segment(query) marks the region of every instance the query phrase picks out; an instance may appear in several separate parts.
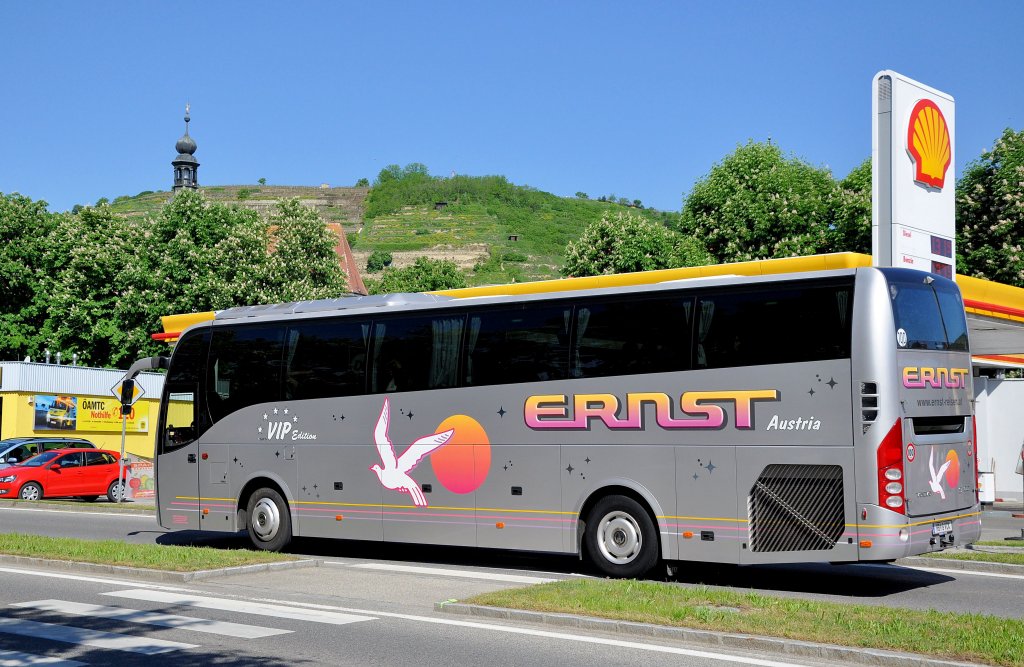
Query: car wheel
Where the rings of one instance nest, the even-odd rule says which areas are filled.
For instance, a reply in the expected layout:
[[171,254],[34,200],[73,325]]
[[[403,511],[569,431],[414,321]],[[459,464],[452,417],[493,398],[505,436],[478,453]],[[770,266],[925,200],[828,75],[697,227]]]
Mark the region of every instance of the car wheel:
[[247,509],[248,531],[251,541],[258,549],[270,551],[280,551],[290,542],[292,537],[290,515],[288,505],[277,491],[267,488],[260,488],[250,498]]
[[22,486],[19,492],[19,498],[23,500],[32,501],[37,501],[43,499],[43,491],[41,486],[37,483],[33,482],[29,482]]
[[78,498],[84,502],[93,502],[97,500],[98,496],[92,495],[90,496],[79,496]]
[[620,578],[635,578],[644,575],[654,567],[659,557],[659,546],[657,533],[650,515],[640,503],[626,496],[612,495],[600,499],[587,516],[585,527],[584,546],[587,558],[599,571],[608,576]]
[[114,479],[108,487],[106,495],[109,501],[113,503],[118,502],[124,491],[124,485],[119,481]]

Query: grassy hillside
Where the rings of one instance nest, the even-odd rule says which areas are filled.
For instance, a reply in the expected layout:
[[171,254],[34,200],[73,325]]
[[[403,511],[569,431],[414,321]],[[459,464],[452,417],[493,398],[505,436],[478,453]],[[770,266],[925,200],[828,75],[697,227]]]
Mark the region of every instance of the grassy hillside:
[[[578,238],[587,224],[599,219],[605,213],[626,210],[622,204],[577,198],[565,198],[524,186],[513,185],[501,176],[437,178],[416,172],[375,185],[372,189],[238,185],[201,187],[208,198],[247,207],[269,216],[278,198],[294,197],[317,210],[325,221],[342,223],[361,269],[372,250],[384,250],[393,253],[396,267],[412,263],[416,256],[453,259],[465,271],[470,285],[490,284],[557,277],[566,243]],[[170,198],[171,192],[144,192],[132,197],[117,197],[110,205],[120,215],[155,217]],[[672,214],[643,210],[649,216],[659,218]]]

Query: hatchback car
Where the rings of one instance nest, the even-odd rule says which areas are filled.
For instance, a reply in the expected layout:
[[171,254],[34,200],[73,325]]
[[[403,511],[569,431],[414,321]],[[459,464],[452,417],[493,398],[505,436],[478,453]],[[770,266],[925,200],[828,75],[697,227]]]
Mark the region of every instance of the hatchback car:
[[80,438],[44,437],[19,437],[0,440],[0,470],[12,465],[16,465],[46,451],[71,448],[97,448],[92,442]]
[[[111,502],[118,502],[125,486],[119,479],[119,454],[113,451],[79,448],[44,452],[20,464],[0,471],[0,498],[18,498],[24,500],[39,500],[45,497],[77,497],[87,501],[92,501],[105,494]],[[129,475],[130,465],[125,465],[125,478]]]

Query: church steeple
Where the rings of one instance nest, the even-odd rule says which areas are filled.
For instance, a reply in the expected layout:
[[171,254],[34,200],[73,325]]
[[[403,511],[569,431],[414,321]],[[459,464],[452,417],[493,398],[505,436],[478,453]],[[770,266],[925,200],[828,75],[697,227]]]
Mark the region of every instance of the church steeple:
[[198,179],[197,175],[199,163],[193,156],[197,148],[196,143],[189,134],[188,125],[190,121],[190,106],[187,102],[185,117],[185,133],[176,143],[175,147],[178,153],[177,157],[172,162],[174,169],[174,175],[173,192],[184,188],[196,189],[198,185]]

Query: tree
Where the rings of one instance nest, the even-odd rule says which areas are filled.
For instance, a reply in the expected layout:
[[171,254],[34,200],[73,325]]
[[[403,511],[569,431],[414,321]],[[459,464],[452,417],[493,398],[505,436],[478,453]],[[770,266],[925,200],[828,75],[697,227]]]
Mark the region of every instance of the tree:
[[565,264],[561,272],[567,276],[587,276],[701,265],[712,263],[711,257],[696,239],[685,237],[642,215],[631,211],[606,214],[598,221],[587,226],[580,239],[568,245],[565,252]]
[[777,145],[749,142],[715,165],[707,177],[695,184],[684,204],[680,226],[684,234],[701,238],[717,263],[804,255],[848,249],[829,246],[841,198],[838,187],[828,170],[812,166],[796,158],[785,158]]
[[405,292],[421,292],[460,288],[467,286],[465,276],[455,263],[449,260],[435,260],[425,257],[418,257],[413,265],[402,268],[391,267],[385,268],[379,281],[368,281],[368,291],[372,294],[379,294]]
[[258,180],[259,185],[264,186],[266,185],[268,179],[260,177]]
[[586,192],[578,191],[574,194],[576,198],[585,200],[589,199],[589,197]]
[[373,251],[368,258],[366,266],[367,271],[376,273],[381,271],[392,264],[393,258],[392,253],[379,249]]
[[336,250],[339,239],[326,225],[314,209],[301,205],[297,198],[280,200],[277,205],[277,212],[270,218],[269,243],[272,251],[267,260],[267,300],[277,302],[336,297],[349,292],[345,273],[340,265]]
[[964,274],[1024,287],[1024,171],[1024,131],[1017,132],[1007,128],[991,150],[987,150],[968,167],[958,185],[956,206],[957,216],[957,251],[958,271]]
[[39,286],[39,282],[45,272],[43,259],[48,241],[60,217],[48,212],[46,201],[34,201],[17,193],[6,195],[0,193],[0,302],[0,359],[20,359],[26,354],[34,354],[38,347],[40,329],[46,317],[46,296]]
[[370,184],[368,179],[364,177],[357,180],[355,184],[355,187],[369,187]]
[[872,253],[872,168],[871,159],[867,158],[850,172],[838,185],[837,197],[833,198],[832,220],[826,233],[826,246],[823,250],[856,252],[868,254]]

